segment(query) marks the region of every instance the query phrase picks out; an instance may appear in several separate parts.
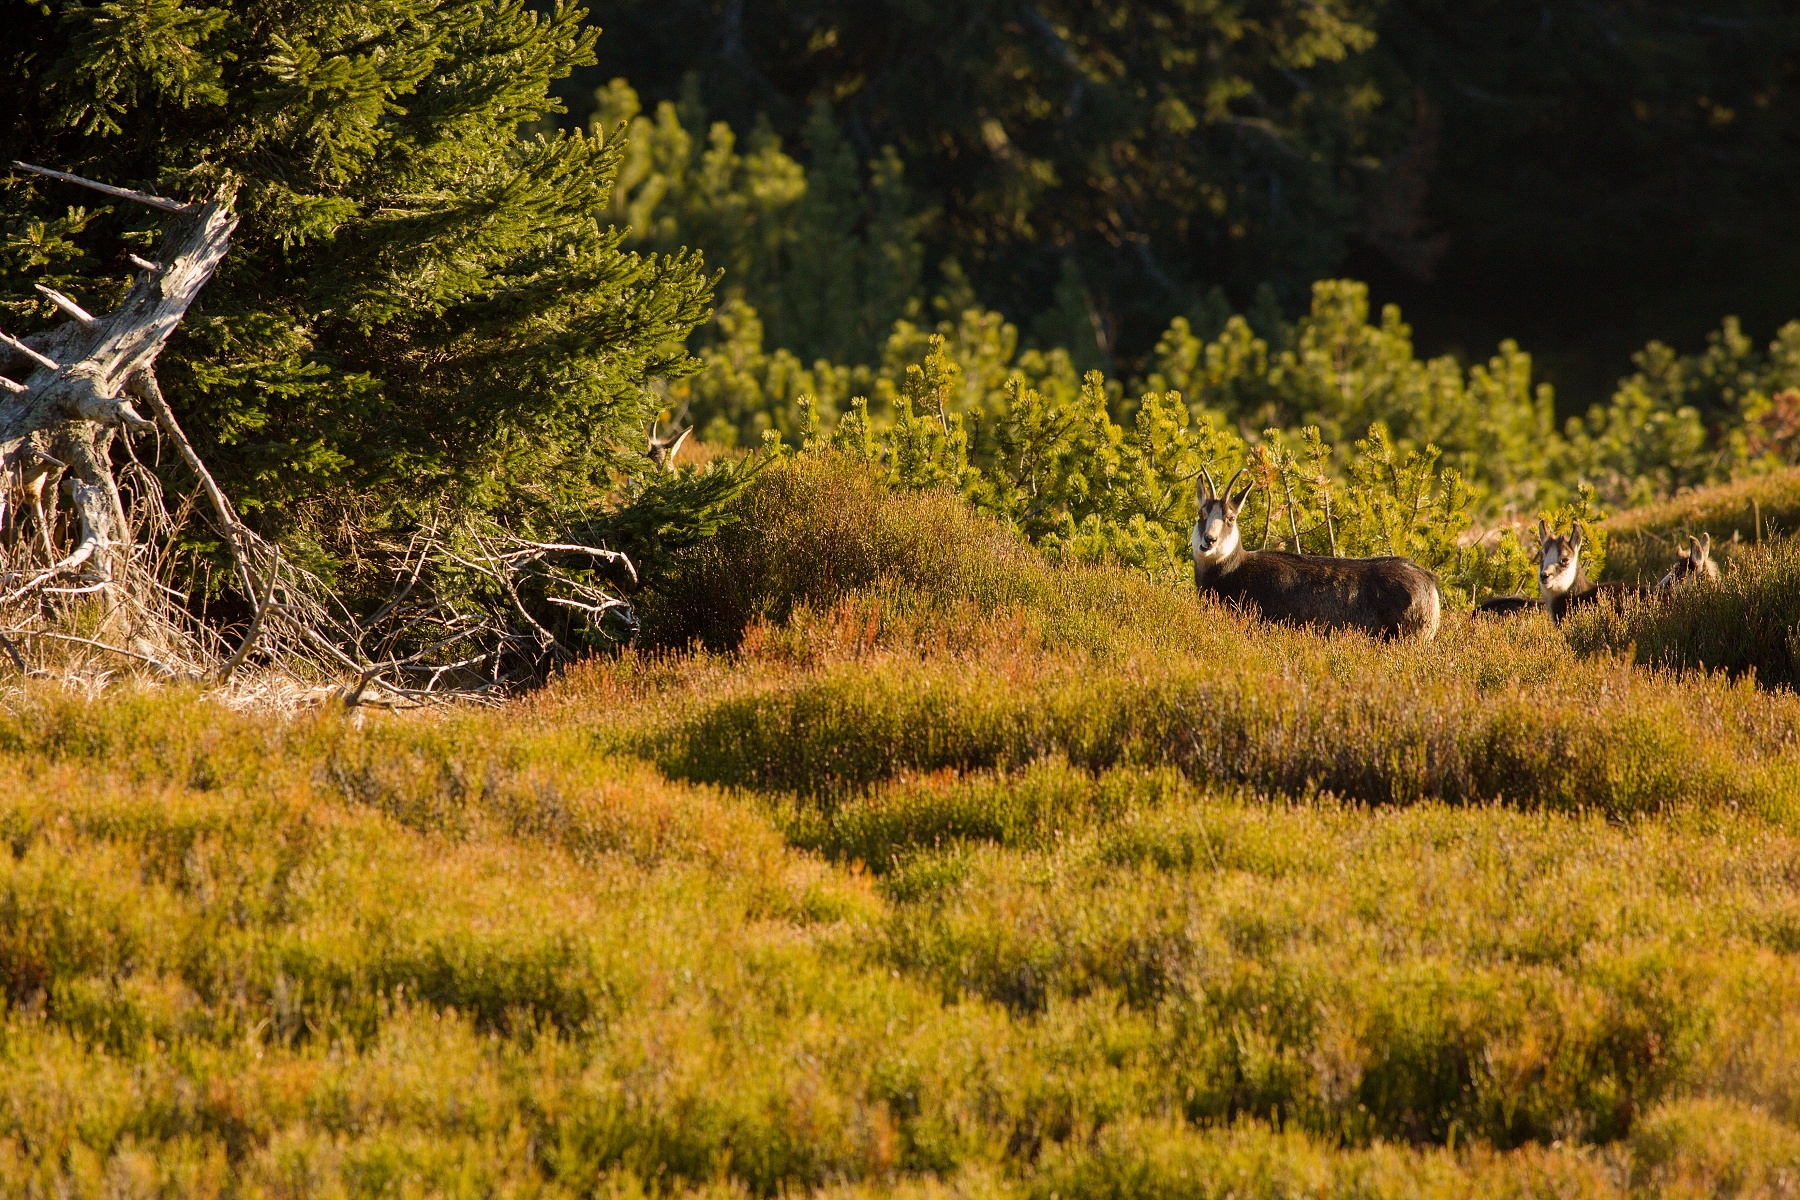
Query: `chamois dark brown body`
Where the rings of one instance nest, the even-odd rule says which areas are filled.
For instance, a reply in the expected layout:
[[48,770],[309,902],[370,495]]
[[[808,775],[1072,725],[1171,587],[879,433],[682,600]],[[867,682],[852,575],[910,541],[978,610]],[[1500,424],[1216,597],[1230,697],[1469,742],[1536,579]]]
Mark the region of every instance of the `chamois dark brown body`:
[[1560,623],[1572,612],[1596,605],[1604,598],[1616,605],[1629,598],[1644,597],[1653,594],[1652,589],[1641,585],[1613,581],[1597,583],[1590,580],[1578,570],[1573,586],[1565,593],[1547,598],[1547,606],[1554,621]]
[[1344,558],[1302,555],[1279,551],[1248,552],[1240,549],[1221,562],[1196,561],[1196,586],[1200,591],[1251,608],[1270,621],[1327,628],[1358,628],[1382,638],[1417,635],[1429,638],[1435,634],[1441,617],[1437,579],[1431,572],[1404,557]]
[[1489,598],[1477,606],[1476,612],[1481,615],[1494,616],[1510,616],[1541,608],[1543,603],[1537,598],[1523,595],[1502,595]]

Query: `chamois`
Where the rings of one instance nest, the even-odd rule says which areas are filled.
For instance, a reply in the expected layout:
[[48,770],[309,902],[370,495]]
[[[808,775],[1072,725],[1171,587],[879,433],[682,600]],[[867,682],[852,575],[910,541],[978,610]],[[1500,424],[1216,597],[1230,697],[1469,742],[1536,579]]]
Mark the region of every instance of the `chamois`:
[[1583,535],[1579,522],[1574,524],[1568,537],[1550,535],[1547,525],[1540,519],[1539,531],[1541,542],[1539,576],[1541,599],[1520,595],[1493,596],[1476,607],[1479,615],[1497,616],[1510,615],[1543,606],[1558,623],[1571,611],[1597,602],[1603,595],[1617,601],[1629,596],[1643,597],[1668,592],[1698,579],[1718,579],[1718,566],[1710,559],[1710,533],[1703,539],[1689,537],[1689,546],[1678,550],[1676,563],[1654,587],[1618,582],[1595,583],[1587,579],[1579,563]]
[[1198,488],[1201,509],[1190,539],[1197,589],[1228,601],[1249,604],[1266,620],[1292,624],[1361,629],[1383,638],[1415,634],[1429,640],[1438,631],[1441,606],[1436,576],[1405,557],[1341,558],[1272,551],[1247,551],[1242,546],[1237,517],[1254,484],[1247,484],[1234,500],[1229,494],[1247,468],[1234,475],[1222,494],[1204,466]]
[[1688,536],[1688,546],[1677,549],[1677,559],[1669,571],[1657,585],[1657,591],[1672,591],[1702,580],[1715,581],[1720,577],[1719,568],[1710,556],[1710,532],[1699,538]]
[[1570,535],[1552,535],[1545,521],[1540,518],[1539,533],[1541,541],[1539,579],[1544,604],[1554,621],[1561,623],[1571,611],[1595,604],[1604,596],[1617,602],[1626,597],[1648,595],[1650,590],[1640,585],[1617,582],[1597,583],[1588,579],[1581,567],[1580,554],[1584,536],[1580,521],[1572,523]]

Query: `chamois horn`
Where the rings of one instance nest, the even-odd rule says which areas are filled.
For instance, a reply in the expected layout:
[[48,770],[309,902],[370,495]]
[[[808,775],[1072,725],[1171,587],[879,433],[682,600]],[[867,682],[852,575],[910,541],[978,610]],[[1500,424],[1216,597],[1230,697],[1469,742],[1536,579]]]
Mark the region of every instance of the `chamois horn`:
[[1218,493],[1216,488],[1216,484],[1206,464],[1202,463],[1200,467],[1200,472],[1204,489],[1200,494],[1201,501],[1217,497]]
[[[1247,465],[1240,468],[1230,479],[1222,496],[1227,502],[1236,505],[1241,505],[1242,499],[1235,502],[1231,501],[1230,494],[1240,476],[1250,473],[1250,469]],[[1246,488],[1243,494],[1246,497],[1255,484],[1253,479],[1252,484]]]

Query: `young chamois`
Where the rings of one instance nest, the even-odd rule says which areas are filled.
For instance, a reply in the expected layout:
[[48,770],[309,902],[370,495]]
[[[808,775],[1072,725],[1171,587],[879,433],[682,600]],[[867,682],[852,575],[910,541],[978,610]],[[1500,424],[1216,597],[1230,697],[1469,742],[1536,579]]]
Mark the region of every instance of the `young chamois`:
[[1667,592],[1699,578],[1718,579],[1719,571],[1710,558],[1710,534],[1703,540],[1689,537],[1689,547],[1678,550],[1677,562],[1654,587],[1618,582],[1595,583],[1587,579],[1579,563],[1583,534],[1579,521],[1574,524],[1568,537],[1550,535],[1547,525],[1540,519],[1539,531],[1541,542],[1539,572],[1540,598],[1519,595],[1493,596],[1476,607],[1478,615],[1509,615],[1542,607],[1559,623],[1571,611],[1597,602],[1602,597],[1611,597],[1615,602],[1629,596],[1646,596]]
[[1328,628],[1357,628],[1384,638],[1415,634],[1427,639],[1435,635],[1440,623],[1440,598],[1435,575],[1405,557],[1341,558],[1272,551],[1251,552],[1242,547],[1237,517],[1254,484],[1247,484],[1234,500],[1229,494],[1247,468],[1235,474],[1221,494],[1205,467],[1198,485],[1200,509],[1190,540],[1197,589],[1227,601],[1248,604],[1267,620]]
[[1569,536],[1552,536],[1542,519],[1539,528],[1541,543],[1539,573],[1541,601],[1523,596],[1497,596],[1483,602],[1476,611],[1490,615],[1506,615],[1542,605],[1559,624],[1572,611],[1598,602],[1604,596],[1616,602],[1630,596],[1646,596],[1668,592],[1701,580],[1718,580],[1720,571],[1710,556],[1710,533],[1701,538],[1688,537],[1688,546],[1678,549],[1676,562],[1654,587],[1618,582],[1590,582],[1581,568],[1580,556],[1583,534],[1579,521],[1573,525]]
[[1719,568],[1710,556],[1710,532],[1699,538],[1689,536],[1687,546],[1678,549],[1676,561],[1669,571],[1657,585],[1657,591],[1673,591],[1703,580],[1716,581],[1720,576]]

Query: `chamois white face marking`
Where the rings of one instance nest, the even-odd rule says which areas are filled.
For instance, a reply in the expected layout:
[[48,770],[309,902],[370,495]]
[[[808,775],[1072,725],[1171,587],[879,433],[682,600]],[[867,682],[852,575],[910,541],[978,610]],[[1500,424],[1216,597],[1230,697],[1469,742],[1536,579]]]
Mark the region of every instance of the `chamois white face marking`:
[[1238,548],[1240,538],[1235,515],[1222,500],[1211,499],[1203,503],[1191,536],[1191,550],[1196,561],[1216,562],[1226,559]]
[[1559,537],[1546,537],[1542,547],[1539,574],[1541,592],[1547,596],[1559,596],[1567,593],[1573,585],[1578,567],[1579,553],[1579,543],[1571,538]]

